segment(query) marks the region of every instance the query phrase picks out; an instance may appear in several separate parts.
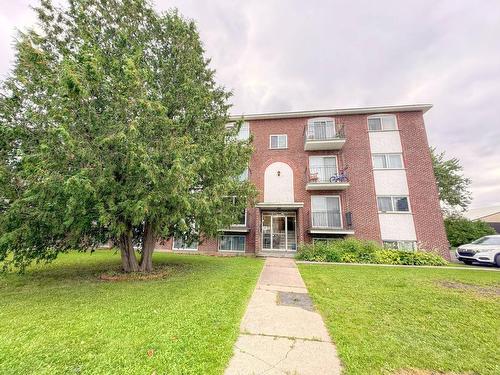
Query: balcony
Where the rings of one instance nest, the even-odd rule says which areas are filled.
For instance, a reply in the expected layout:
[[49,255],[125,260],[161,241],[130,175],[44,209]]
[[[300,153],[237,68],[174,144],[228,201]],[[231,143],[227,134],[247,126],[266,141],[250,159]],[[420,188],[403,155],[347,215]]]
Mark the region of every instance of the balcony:
[[308,231],[311,234],[331,234],[335,235],[337,234],[341,235],[354,234],[354,231],[351,226],[351,214],[346,212],[346,216],[347,228],[343,225],[341,212],[337,210],[325,210],[323,211],[313,211],[309,213],[310,219],[310,227]]
[[304,151],[325,150],[338,150],[342,148],[346,140],[343,126],[337,126],[333,124],[326,123],[315,123],[310,125],[306,128],[305,135]]
[[307,176],[307,181],[306,190],[343,190],[347,189],[350,185],[348,176],[345,171],[338,171],[336,167],[331,167],[323,166],[315,167],[310,167],[309,173]]

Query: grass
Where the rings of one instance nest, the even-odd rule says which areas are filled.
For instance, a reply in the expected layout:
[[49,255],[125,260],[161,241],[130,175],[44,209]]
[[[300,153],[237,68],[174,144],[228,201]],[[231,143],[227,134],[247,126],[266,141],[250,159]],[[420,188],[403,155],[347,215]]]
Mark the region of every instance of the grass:
[[401,373],[405,370],[412,369],[487,375],[500,374],[500,273],[493,271],[454,270],[448,269],[412,269],[406,268],[300,264],[299,268],[315,304],[323,316],[344,365],[346,374],[382,374]]
[[263,263],[257,259],[238,257],[226,258],[158,253],[154,257],[155,265],[160,266],[162,277],[149,280],[104,281],[100,277],[104,272],[112,280],[118,273],[120,261],[119,254],[109,250],[86,254],[73,253],[60,256],[53,264],[33,267],[24,274],[0,274],[0,374],[221,374],[232,355],[232,349],[238,335],[240,322]]

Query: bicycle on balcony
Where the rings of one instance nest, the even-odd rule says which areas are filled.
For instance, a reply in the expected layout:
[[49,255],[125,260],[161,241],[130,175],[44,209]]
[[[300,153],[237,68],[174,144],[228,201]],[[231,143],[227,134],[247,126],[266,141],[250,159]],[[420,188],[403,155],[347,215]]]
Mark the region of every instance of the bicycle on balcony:
[[341,170],[339,173],[334,175],[330,177],[330,182],[333,183],[344,183],[348,182],[348,176],[346,171],[345,170]]

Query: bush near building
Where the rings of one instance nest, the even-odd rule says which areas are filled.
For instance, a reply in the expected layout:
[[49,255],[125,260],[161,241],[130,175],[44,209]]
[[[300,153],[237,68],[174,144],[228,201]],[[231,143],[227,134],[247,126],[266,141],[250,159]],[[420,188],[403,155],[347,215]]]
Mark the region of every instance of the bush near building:
[[449,243],[452,247],[456,247],[465,244],[469,243],[483,236],[496,234],[495,230],[488,224],[482,221],[473,221],[460,216],[452,216],[445,219],[445,227]]
[[323,241],[310,244],[305,244],[300,247],[296,257],[299,260],[326,262],[359,263],[376,264],[411,265],[421,265],[444,266],[448,262],[440,256],[434,253],[425,251],[413,251],[391,250],[385,249],[376,243],[371,241],[365,241],[351,238],[343,240],[324,242]]

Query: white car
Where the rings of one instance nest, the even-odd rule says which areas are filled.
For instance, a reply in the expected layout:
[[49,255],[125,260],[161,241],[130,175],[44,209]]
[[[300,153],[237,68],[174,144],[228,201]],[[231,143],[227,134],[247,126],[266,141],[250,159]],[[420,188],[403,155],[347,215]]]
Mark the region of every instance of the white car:
[[500,268],[500,235],[491,235],[489,236],[482,237],[472,243],[459,246],[456,250],[456,255],[457,259],[469,265],[475,262],[496,264],[495,265]]

